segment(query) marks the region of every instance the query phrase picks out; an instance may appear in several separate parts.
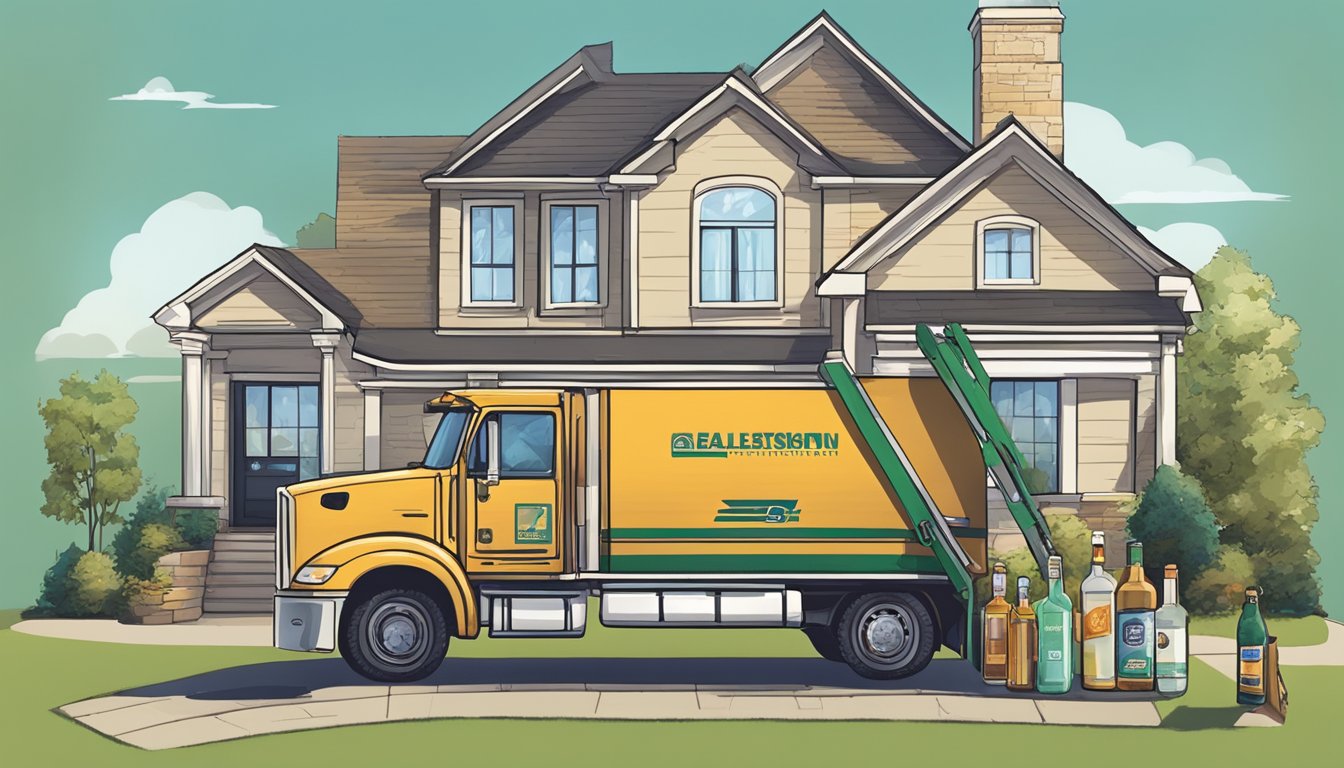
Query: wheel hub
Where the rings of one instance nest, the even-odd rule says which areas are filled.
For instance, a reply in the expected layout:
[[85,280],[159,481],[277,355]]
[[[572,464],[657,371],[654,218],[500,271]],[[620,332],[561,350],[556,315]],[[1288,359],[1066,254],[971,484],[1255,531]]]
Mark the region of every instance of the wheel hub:
[[902,621],[901,617],[889,607],[883,607],[869,614],[864,625],[863,637],[866,645],[873,654],[883,657],[896,656],[907,645],[910,634],[907,623]]
[[429,643],[429,625],[428,618],[421,607],[409,601],[393,600],[378,606],[369,620],[367,634],[373,655],[386,664],[401,666],[412,663],[427,650]]

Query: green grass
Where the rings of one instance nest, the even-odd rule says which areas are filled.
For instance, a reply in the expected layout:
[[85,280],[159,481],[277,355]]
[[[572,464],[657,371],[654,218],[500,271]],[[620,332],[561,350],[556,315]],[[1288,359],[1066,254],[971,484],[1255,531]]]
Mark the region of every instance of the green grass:
[[[383,765],[395,756],[453,764],[565,766],[569,764],[663,766],[828,764],[838,761],[869,763],[922,760],[932,765],[957,765],[984,761],[988,743],[1049,745],[1051,754],[1085,756],[1088,765],[1132,764],[1132,756],[1115,749],[1128,742],[1167,763],[1180,760],[1290,763],[1336,752],[1334,706],[1344,682],[1344,668],[1286,668],[1293,707],[1286,727],[1274,729],[1231,729],[1238,714],[1232,683],[1201,662],[1192,662],[1191,692],[1181,699],[1161,703],[1163,728],[1126,731],[1076,727],[925,723],[715,722],[635,722],[464,720],[419,721],[282,734],[162,752],[146,752],[111,741],[50,711],[57,706],[95,695],[211,670],[267,661],[323,658],[262,648],[163,647],[105,644],[37,638],[0,628],[0,721],[5,723],[7,763],[98,766]],[[813,655],[805,639],[790,631],[615,630],[595,627],[586,640],[488,640],[454,643],[453,656],[690,656]],[[994,766],[1040,766],[1042,759],[1034,750],[994,749]],[[0,612],[0,626],[9,626],[18,612]]]
[[[1270,634],[1277,636],[1280,647],[1303,646],[1316,645],[1325,642],[1328,633],[1326,621],[1317,615],[1305,617],[1268,617],[1266,621]],[[1229,638],[1235,638],[1237,621],[1240,614],[1234,613],[1219,616],[1205,617],[1191,617],[1190,634],[1219,636]]]

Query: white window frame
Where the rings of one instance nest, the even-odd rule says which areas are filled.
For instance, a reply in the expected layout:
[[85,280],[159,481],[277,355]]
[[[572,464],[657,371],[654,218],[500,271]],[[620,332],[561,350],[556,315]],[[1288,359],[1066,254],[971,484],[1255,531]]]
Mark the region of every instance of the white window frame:
[[[461,274],[460,307],[470,309],[491,308],[514,309],[522,307],[523,235],[523,200],[519,198],[492,198],[488,199],[464,199],[462,203],[461,244]],[[513,301],[489,301],[473,300],[471,293],[471,242],[472,210],[483,207],[509,207],[513,209],[514,234],[513,239]]]
[[[1018,215],[998,215],[976,221],[975,230],[975,275],[977,288],[1011,289],[1034,288],[1041,284],[1041,249],[1040,236],[1041,230],[1039,222],[1033,219]],[[991,279],[986,277],[985,237],[988,232],[1003,229],[1027,229],[1031,232],[1032,248],[1031,260],[1032,266],[1032,276],[1028,278],[1011,278]]]
[[[541,282],[542,306],[544,310],[560,311],[570,309],[580,310],[606,308],[608,299],[607,282],[610,231],[609,202],[606,198],[584,196],[547,195],[541,199],[541,246],[543,253],[541,260],[542,269]],[[551,228],[551,209],[556,206],[567,207],[580,207],[585,206],[597,208],[597,225],[598,247],[597,261],[598,281],[598,297],[596,302],[556,302],[552,300],[551,289],[552,253]]]
[[[703,180],[695,186],[691,201],[691,307],[703,309],[725,309],[729,310],[748,308],[779,309],[784,306],[784,275],[785,271],[784,222],[785,197],[780,187],[768,178],[753,176],[725,176]],[[726,187],[749,187],[757,189],[772,197],[775,203],[775,299],[770,301],[702,301],[700,296],[701,274],[701,256],[700,252],[701,234],[700,206],[701,198],[708,193]]]

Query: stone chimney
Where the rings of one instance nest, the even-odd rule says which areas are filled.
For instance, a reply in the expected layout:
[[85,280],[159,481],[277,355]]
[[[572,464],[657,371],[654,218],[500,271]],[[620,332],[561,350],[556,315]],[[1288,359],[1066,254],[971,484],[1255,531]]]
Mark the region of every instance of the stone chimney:
[[1062,66],[1060,50],[1064,19],[1057,0],[981,0],[969,27],[974,47],[973,91],[974,144],[979,145],[1007,115],[1013,115],[1062,160],[1064,144]]

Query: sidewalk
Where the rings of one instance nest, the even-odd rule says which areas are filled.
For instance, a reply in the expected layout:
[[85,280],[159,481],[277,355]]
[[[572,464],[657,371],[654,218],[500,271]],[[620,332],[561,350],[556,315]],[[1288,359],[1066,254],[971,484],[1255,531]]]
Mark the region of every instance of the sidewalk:
[[30,619],[13,624],[11,629],[20,633],[51,638],[114,643],[156,645],[268,647],[272,645],[272,617],[268,615],[201,618],[191,623],[159,625],[131,625],[108,619]]

